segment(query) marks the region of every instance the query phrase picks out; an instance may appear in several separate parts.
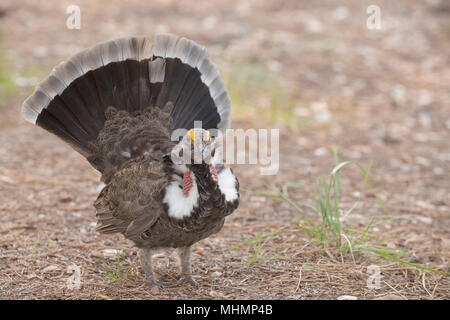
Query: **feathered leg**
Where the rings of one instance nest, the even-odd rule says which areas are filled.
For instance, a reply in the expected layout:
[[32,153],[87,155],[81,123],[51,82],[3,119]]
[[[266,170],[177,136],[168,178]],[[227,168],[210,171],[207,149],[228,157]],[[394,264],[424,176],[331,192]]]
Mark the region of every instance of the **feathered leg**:
[[180,259],[181,276],[180,281],[182,283],[189,283],[197,287],[198,287],[198,283],[192,278],[191,269],[190,257],[191,253],[191,246],[186,246],[188,247],[182,247],[177,249]]
[[158,280],[155,275],[152,269],[152,253],[151,249],[147,248],[141,248],[140,251],[140,258],[142,267],[144,270],[146,278],[146,284],[151,287],[156,286],[161,287],[165,284],[164,283]]

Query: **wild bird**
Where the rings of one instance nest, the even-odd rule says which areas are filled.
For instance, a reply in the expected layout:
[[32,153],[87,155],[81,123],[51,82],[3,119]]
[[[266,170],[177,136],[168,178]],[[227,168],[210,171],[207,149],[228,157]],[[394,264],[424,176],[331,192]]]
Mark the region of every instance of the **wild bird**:
[[[23,102],[22,113],[24,118],[61,138],[87,159],[90,164],[101,173],[101,179],[105,184],[94,204],[98,221],[96,230],[106,234],[121,233],[139,248],[141,264],[149,285],[162,285],[152,271],[152,251],[161,248],[176,248],[180,256],[181,281],[196,285],[191,274],[190,252],[193,244],[219,231],[223,226],[225,218],[239,206],[239,184],[232,170],[221,162],[215,151],[222,147],[220,135],[230,126],[231,102],[223,81],[205,49],[191,40],[173,35],[158,35],[153,38],[143,37],[128,37],[101,43],[80,52],[55,67],[47,78],[38,84],[33,94]],[[179,129],[189,130],[178,141],[171,136]],[[194,129],[194,121],[201,121],[201,127]],[[208,148],[209,156],[203,155]],[[215,128],[218,134],[211,135]]]

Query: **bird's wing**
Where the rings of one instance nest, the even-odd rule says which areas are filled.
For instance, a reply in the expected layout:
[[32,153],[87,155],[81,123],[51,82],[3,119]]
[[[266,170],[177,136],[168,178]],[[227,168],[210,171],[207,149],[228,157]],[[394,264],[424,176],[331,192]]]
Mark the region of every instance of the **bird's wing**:
[[122,233],[128,238],[134,238],[139,236],[153,225],[164,211],[161,196],[161,192],[168,183],[167,175],[163,164],[148,157],[142,156],[131,160],[116,173],[111,181],[101,192],[94,204],[98,221],[98,225],[96,230],[102,233]]

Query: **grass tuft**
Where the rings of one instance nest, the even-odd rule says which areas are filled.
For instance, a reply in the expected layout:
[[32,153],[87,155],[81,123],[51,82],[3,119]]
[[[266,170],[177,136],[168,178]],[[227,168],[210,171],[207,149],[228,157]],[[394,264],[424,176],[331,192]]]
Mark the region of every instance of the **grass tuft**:
[[[354,260],[354,252],[360,252],[372,255],[407,266],[449,276],[450,273],[412,263],[406,260],[411,254],[396,248],[388,248],[383,241],[372,236],[368,236],[370,230],[373,226],[400,218],[391,215],[379,196],[375,194],[378,204],[387,217],[380,221],[371,220],[369,224],[361,231],[345,225],[345,220],[359,205],[363,194],[366,187],[373,187],[369,175],[372,163],[366,168],[354,161],[339,162],[337,150],[333,148],[335,166],[328,177],[323,177],[314,183],[315,207],[307,207],[313,212],[305,212],[296,202],[285,195],[275,187],[263,181],[259,180],[262,185],[269,189],[274,193],[246,189],[242,188],[243,191],[287,202],[302,216],[303,224],[298,217],[295,226],[310,238],[311,243],[319,244],[327,255],[331,255],[330,250],[342,256],[350,254]],[[343,210],[340,202],[341,198],[341,169],[351,165],[356,166],[362,174],[364,182],[360,190],[357,201],[347,210]],[[260,262],[259,253],[264,245],[270,238],[271,234],[263,236],[257,236],[234,247],[245,245],[253,245],[254,258],[250,260],[252,264]]]
[[107,272],[107,274],[111,281],[115,281],[120,280],[121,276],[120,269],[120,250],[117,250],[116,261],[116,268],[110,272]]
[[273,260],[280,259],[285,259],[285,257],[274,256],[270,256],[269,254],[264,252],[263,248],[273,237],[289,231],[284,229],[280,229],[269,233],[262,232],[258,234],[254,237],[248,240],[239,243],[226,251],[231,251],[241,247],[247,247],[246,254],[243,258],[247,266],[250,266],[258,264],[263,264]]

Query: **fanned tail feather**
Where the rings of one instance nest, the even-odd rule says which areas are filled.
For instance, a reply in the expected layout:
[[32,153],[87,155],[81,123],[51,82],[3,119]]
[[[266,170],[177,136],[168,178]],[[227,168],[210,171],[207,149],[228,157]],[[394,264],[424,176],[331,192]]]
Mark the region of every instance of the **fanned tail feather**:
[[105,123],[105,111],[111,106],[118,110],[125,110],[132,114],[150,107],[162,108],[169,102],[173,103],[171,114],[174,129],[180,128],[191,129],[196,121],[201,121],[204,129],[217,128],[223,131],[230,126],[231,103],[223,81],[204,48],[192,41],[185,38],[172,35],[157,35],[154,39],[143,37],[129,37],[108,41],[79,52],[54,68],[49,76],[37,86],[35,91],[23,104],[22,113],[26,120],[51,132],[69,143],[79,152],[86,157],[90,156],[89,144],[97,138]]

